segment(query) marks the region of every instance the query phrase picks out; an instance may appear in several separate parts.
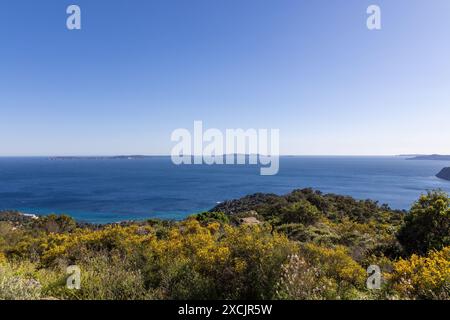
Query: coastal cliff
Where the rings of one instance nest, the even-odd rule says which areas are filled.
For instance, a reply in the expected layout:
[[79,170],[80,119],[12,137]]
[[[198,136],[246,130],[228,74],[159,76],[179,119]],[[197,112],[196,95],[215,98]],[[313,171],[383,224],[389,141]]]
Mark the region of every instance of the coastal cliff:
[[450,167],[445,167],[447,168],[444,168],[435,176],[441,179],[442,179],[450,181]]

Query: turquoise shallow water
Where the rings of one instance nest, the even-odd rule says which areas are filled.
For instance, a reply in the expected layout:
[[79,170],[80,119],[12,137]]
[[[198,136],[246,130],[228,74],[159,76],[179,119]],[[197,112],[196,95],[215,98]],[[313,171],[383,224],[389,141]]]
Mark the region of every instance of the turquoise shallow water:
[[34,214],[65,213],[84,221],[102,223],[132,219],[159,218],[180,219],[191,213],[212,208],[219,202],[257,192],[287,193],[296,188],[311,187],[322,191],[354,196],[360,199],[373,199],[397,209],[408,209],[421,193],[439,188],[450,193],[450,182],[436,178],[435,174],[443,168],[450,165],[449,161],[430,161],[408,160],[398,157],[281,157],[279,174],[275,176],[259,176],[259,166],[205,166],[174,166],[169,157],[160,157],[130,160],[49,160],[45,158],[0,158],[0,209],[15,209]]

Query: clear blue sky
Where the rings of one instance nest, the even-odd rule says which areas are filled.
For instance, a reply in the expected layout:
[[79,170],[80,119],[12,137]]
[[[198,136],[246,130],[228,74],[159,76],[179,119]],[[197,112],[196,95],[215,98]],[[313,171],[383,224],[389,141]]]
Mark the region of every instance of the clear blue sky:
[[[368,155],[410,153],[450,153],[450,1],[446,0],[344,0],[94,0],[2,0],[0,14],[0,155],[66,155],[169,154],[172,146],[170,135],[175,128],[191,128],[194,120],[203,120],[205,127],[228,128],[280,128],[281,152],[285,154],[313,154]],[[82,9],[82,31],[66,30],[66,6],[77,3]],[[366,27],[366,7],[376,3],[382,8],[382,31],[369,31]]]

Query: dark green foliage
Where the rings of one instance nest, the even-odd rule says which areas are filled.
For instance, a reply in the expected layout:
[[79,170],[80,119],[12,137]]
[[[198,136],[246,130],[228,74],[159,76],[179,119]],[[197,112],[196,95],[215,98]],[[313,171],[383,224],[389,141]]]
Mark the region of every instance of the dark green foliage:
[[[345,219],[360,223],[366,223],[370,221],[375,221],[381,223],[391,223],[397,225],[401,224],[404,215],[404,211],[392,210],[386,205],[379,205],[376,201],[368,200],[357,200],[351,197],[332,194],[323,194],[319,191],[308,188],[307,189],[295,190],[291,193],[284,196],[279,196],[272,194],[254,194],[237,200],[227,201],[217,206],[210,211],[218,211],[223,212],[228,215],[233,216],[242,212],[255,211],[269,221],[279,222],[281,213],[296,203],[301,202],[300,207],[307,208],[315,215],[318,214],[334,222],[339,222]],[[289,221],[285,220],[281,223],[296,223],[297,216],[293,215],[294,221]]]
[[287,206],[281,210],[281,223],[300,223],[306,225],[308,225],[316,223],[320,217],[321,213],[320,212],[315,205],[312,204],[308,201],[303,199],[293,203]]
[[379,205],[376,201],[366,200],[358,200],[348,196],[329,194],[324,194],[309,188],[294,191],[284,196],[279,196],[272,194],[255,194],[236,200],[224,202],[216,207],[211,211],[223,211],[233,219],[238,217],[244,212],[256,212],[259,220],[269,222],[275,230],[282,232],[288,235],[290,239],[302,242],[311,242],[328,246],[341,245],[349,247],[355,258],[363,260],[370,252],[376,252],[380,256],[384,255],[395,258],[400,256],[398,249],[399,245],[396,237],[396,233],[402,224],[405,212],[391,209],[386,205]]
[[441,191],[433,191],[421,197],[413,206],[410,212],[405,219],[405,223],[399,232],[398,239],[403,246],[407,254],[418,253],[422,255],[427,254],[429,250],[435,249],[439,250],[446,246],[450,245],[450,199],[447,194]]
[[218,222],[227,223],[229,222],[229,218],[225,213],[221,212],[205,212],[195,215],[195,216],[198,221],[203,223],[207,223],[216,221]]

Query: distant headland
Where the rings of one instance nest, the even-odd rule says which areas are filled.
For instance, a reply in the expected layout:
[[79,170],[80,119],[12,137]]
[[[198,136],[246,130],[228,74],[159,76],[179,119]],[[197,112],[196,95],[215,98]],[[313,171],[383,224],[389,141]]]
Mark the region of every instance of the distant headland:
[[[172,155],[114,155],[112,156],[51,156],[47,158],[50,160],[137,160],[141,159],[162,158],[170,158]],[[217,157],[238,156],[243,156],[247,157],[254,156],[259,157],[263,155],[257,154],[250,154],[236,153],[234,154],[229,154],[217,155]],[[189,155],[185,155],[193,158],[196,157],[200,157],[202,156]]]
[[450,167],[445,167],[447,168],[444,168],[435,176],[441,179],[442,179],[450,181]]
[[[431,154],[433,155],[401,155],[399,156],[407,157],[406,160],[429,160],[434,161],[432,160],[450,161],[450,155]],[[444,168],[435,176],[439,178],[450,181],[450,167],[445,167],[447,168]]]
[[400,155],[403,156],[408,156],[407,160],[450,160],[450,155],[445,155],[434,154],[430,155]]

